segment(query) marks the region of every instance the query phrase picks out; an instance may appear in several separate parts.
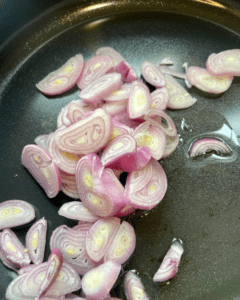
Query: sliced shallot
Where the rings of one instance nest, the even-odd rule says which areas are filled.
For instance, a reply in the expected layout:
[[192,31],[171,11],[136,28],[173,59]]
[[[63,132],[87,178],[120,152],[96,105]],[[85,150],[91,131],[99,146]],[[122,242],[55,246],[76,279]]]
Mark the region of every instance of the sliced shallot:
[[0,230],[2,230],[5,228],[11,228],[26,224],[32,221],[35,217],[35,211],[32,205],[29,203],[25,201],[21,200],[7,200],[0,203]]
[[126,134],[117,137],[112,140],[107,146],[104,150],[102,154],[101,161],[104,166],[107,167],[128,172],[141,168],[147,164],[151,157],[151,151],[147,146],[142,146],[136,150],[137,145],[135,140],[130,134]]
[[21,268],[26,266],[30,264],[30,259],[28,253],[26,252],[24,247],[14,232],[10,229],[5,229],[1,232],[0,239],[0,248],[1,254],[5,257],[8,262],[16,268]]
[[131,206],[131,205],[128,204],[115,216],[119,217],[123,217],[128,215],[136,211],[136,208]]
[[[18,273],[19,271],[18,267],[13,263],[8,260],[5,256],[5,254],[3,254],[1,248],[1,244],[0,247],[0,259],[4,265],[8,268],[13,270]],[[1,240],[1,234],[2,234],[0,231],[0,242]],[[22,269],[21,267],[20,271]]]
[[59,170],[56,165],[56,164],[52,162],[52,157],[45,150],[40,147],[36,145],[28,145],[23,148],[22,155],[22,163],[28,170],[34,178],[40,185],[44,190],[49,198],[55,197],[61,189],[61,182]]
[[104,257],[104,261],[113,261],[117,263],[122,264],[126,262],[132,254],[135,248],[136,244],[136,237],[134,229],[128,222],[124,221],[123,221],[120,227],[108,249]]
[[145,61],[141,63],[141,68],[140,66],[142,76],[143,76],[146,81],[152,85],[158,88],[162,87],[166,85],[166,82],[163,74],[159,68],[149,61]]
[[80,78],[77,83],[77,84],[80,89],[84,89],[85,88],[95,80],[104,75],[114,70],[114,61],[112,57],[111,56],[103,55],[96,55],[91,58],[86,62],[82,73]]
[[38,295],[36,299],[42,298],[47,292],[53,284],[55,281],[58,275],[63,263],[63,257],[61,251],[58,249],[56,248],[52,250],[50,255],[49,256],[47,264],[47,268],[45,277],[39,288],[38,293]]
[[82,202],[77,201],[73,201],[64,204],[61,206],[58,212],[58,214],[70,219],[78,220],[88,222],[94,222],[101,218],[95,214],[88,209]]
[[240,49],[231,49],[233,50],[229,50],[223,51],[217,54],[214,53],[209,56],[206,63],[207,70],[213,75],[216,76],[226,75],[227,76],[240,76]]
[[85,101],[89,103],[98,103],[104,98],[111,94],[111,93],[120,89],[122,83],[121,79],[121,75],[117,73],[109,73],[107,74],[102,76],[94,81],[80,92],[79,97]]
[[134,130],[133,135],[137,143],[137,147],[146,146],[151,150],[151,156],[157,160],[161,159],[164,153],[166,141],[166,136],[164,132],[158,127],[156,127],[150,124],[150,122],[146,121],[142,123]]
[[116,281],[121,270],[121,265],[114,262],[108,261],[86,273],[83,277],[82,280],[82,288],[88,300],[103,300],[108,294]]
[[205,139],[198,140],[194,142],[191,148],[190,152],[190,156],[193,157],[200,155],[205,154],[210,151],[215,151],[219,153],[225,153],[223,154],[230,153],[231,153],[231,151],[227,145],[223,142],[217,139],[213,138],[203,138]]
[[128,102],[128,112],[129,118],[134,119],[140,117],[144,115],[145,111],[149,109],[151,101],[151,96],[148,87],[141,81],[137,81],[137,80],[132,83]]
[[26,245],[28,252],[30,258],[33,263],[36,264],[42,263],[44,258],[44,254],[46,242],[47,225],[47,221],[43,218],[33,224],[28,231],[26,235]]
[[62,253],[64,260],[72,266],[80,275],[84,275],[88,271],[95,267],[97,265],[88,257],[86,250],[86,235],[90,228],[91,228],[92,224],[82,224],[77,226],[79,228],[70,228],[65,225],[62,225],[56,228],[52,233],[50,240],[50,249],[58,248]]
[[185,79],[185,80],[187,79],[187,75],[184,73],[176,71],[167,66],[160,66],[159,68],[164,75],[167,74],[181,79]]
[[158,109],[162,110],[166,110],[169,99],[169,92],[167,88],[166,87],[162,87],[157,89],[151,93],[151,101],[150,108]]
[[169,97],[168,108],[173,109],[182,109],[187,108],[193,105],[197,100],[197,99],[191,97],[191,96],[184,87],[175,80],[171,75],[165,74],[166,83],[167,83],[166,87],[168,88],[169,93]]
[[[57,297],[77,290],[81,288],[81,280],[78,274],[75,269],[68,264],[63,262],[60,270],[56,279],[47,292],[45,296],[53,296]],[[35,266],[33,270],[28,273],[18,276],[13,282],[18,280],[19,277],[24,276],[24,280],[22,282],[21,287],[21,291],[24,296],[28,299],[27,297],[37,297],[39,293],[39,289],[44,280],[47,273],[48,266],[48,262],[46,262]]]
[[128,100],[122,100],[124,101],[107,102],[103,104],[102,109],[104,109],[109,115],[113,117],[127,110]]
[[37,84],[36,87],[43,93],[47,95],[55,95],[60,94],[70,89],[75,85],[78,80],[80,76],[84,66],[84,63],[83,56],[80,54],[74,57],[70,58],[62,67],[51,73]]
[[133,81],[138,79],[138,77],[137,73],[133,67],[127,62],[126,61],[122,61],[115,67],[116,72],[120,73],[121,75],[122,80],[127,83],[131,83]]
[[171,137],[167,136],[166,141],[166,143],[164,153],[162,157],[162,158],[166,158],[167,157],[175,151],[179,143],[179,137],[177,134],[175,137]]
[[224,92],[230,87],[233,80],[233,76],[225,76],[227,75],[215,76],[211,75],[206,69],[198,67],[192,66],[187,69],[187,78],[192,85],[203,91],[216,94],[222,93]]
[[133,129],[128,126],[123,124],[120,122],[115,118],[112,119],[113,123],[113,128],[112,133],[110,139],[110,141],[121,135],[128,134],[132,134],[133,130]]
[[110,102],[114,101],[112,102],[127,100],[129,97],[130,90],[131,88],[131,84],[126,83],[124,84],[120,87],[122,88],[117,91],[112,92],[109,96],[103,98],[104,101]]
[[119,64],[120,62],[125,60],[121,54],[119,53],[114,49],[110,47],[102,47],[98,49],[97,48],[96,55],[102,55],[100,54],[110,56],[113,58],[114,62],[114,64],[115,66]]
[[22,274],[30,272],[34,267],[35,269],[35,264],[32,264],[28,265],[24,267],[23,267],[17,271],[18,275],[22,275]]
[[103,167],[98,156],[94,153],[86,155],[80,159],[76,169],[76,173],[77,185],[80,197],[83,203],[94,213],[102,217],[113,216],[117,213],[127,204],[127,200],[124,195],[124,188],[116,177],[112,171],[111,175],[106,169],[105,171]]
[[[45,150],[48,151],[48,144],[49,134],[44,134],[46,135],[40,135],[35,138],[34,141],[36,144]],[[54,133],[50,133],[51,135]]]
[[169,57],[165,57],[160,63],[160,65],[173,65],[174,63]]
[[180,242],[179,243],[176,239],[171,246],[171,247],[165,256],[161,265],[160,266],[158,270],[155,274],[153,278],[153,281],[158,282],[163,282],[175,277],[177,272],[181,257],[184,251],[183,247]]
[[65,129],[57,132],[54,136],[55,142],[58,148],[63,151],[68,153],[81,154],[85,154],[95,152],[100,150],[106,145],[110,138],[112,130],[112,122],[108,114],[102,109],[98,108],[89,116],[79,121]]
[[150,123],[156,127],[158,127],[168,136],[173,136],[173,137],[177,135],[177,130],[175,125],[173,121],[170,116],[163,111],[156,109],[149,109],[145,114],[145,120],[149,121]]
[[55,135],[58,134],[59,130],[58,128],[49,140],[48,147],[49,154],[51,155],[53,159],[52,160],[57,166],[60,170],[65,172],[69,174],[75,174],[76,164],[77,166],[78,161],[81,157],[81,155],[79,155],[60,150],[57,145],[55,141]]
[[103,218],[95,222],[88,232],[86,238],[86,249],[89,256],[93,261],[99,262],[104,256],[106,252],[118,230],[120,226],[120,219],[116,217],[109,217],[107,218]]
[[149,210],[155,207],[163,198],[166,192],[167,188],[167,178],[165,173],[162,167],[158,161],[151,159],[149,163],[144,167],[138,171],[134,171],[128,174],[126,184],[125,190],[125,194],[130,200],[129,204],[136,208]]
[[149,299],[147,295],[144,287],[142,283],[140,278],[135,274],[132,272],[130,271],[126,273],[124,279],[124,287],[127,300],[138,300],[136,299],[143,300],[147,300]]

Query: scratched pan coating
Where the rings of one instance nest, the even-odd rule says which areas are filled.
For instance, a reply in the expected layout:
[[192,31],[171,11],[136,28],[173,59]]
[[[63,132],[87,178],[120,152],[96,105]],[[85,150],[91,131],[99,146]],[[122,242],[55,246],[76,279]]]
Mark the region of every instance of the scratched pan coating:
[[[171,58],[175,63],[175,68],[180,71],[184,61],[204,68],[206,59],[211,53],[240,47],[240,6],[238,1],[135,1],[64,1],[52,7],[16,34],[1,47],[0,52],[1,61],[0,70],[0,202],[10,199],[23,199],[34,205],[37,219],[44,217],[48,220],[48,243],[52,230],[64,223],[71,227],[77,223],[57,215],[58,208],[70,199],[61,192],[56,198],[49,200],[39,186],[21,164],[20,159],[23,145],[34,143],[34,138],[38,135],[51,132],[56,129],[56,119],[62,107],[70,101],[78,98],[77,87],[56,97],[46,97],[35,88],[35,84],[50,72],[59,67],[69,58],[81,52],[86,60],[91,57],[99,47],[108,46],[115,48],[133,65],[139,74],[139,62],[149,60],[157,64],[166,56]],[[175,153],[162,162],[168,178],[168,189],[163,201],[156,208],[149,212],[137,212],[126,219],[134,225],[137,236],[137,245],[134,254],[125,266],[124,271],[135,270],[141,278],[151,299],[174,300],[206,300],[211,299],[228,300],[240,298],[240,219],[239,170],[240,100],[240,80],[235,78],[230,89],[222,95],[211,98],[192,87],[190,94],[198,99],[197,103],[189,109],[168,112],[175,122],[180,136],[180,143]],[[185,250],[177,276],[169,284],[159,285],[153,283],[152,278],[175,237],[183,240]],[[205,136],[216,136],[229,145],[232,150],[232,157],[211,156],[198,160],[191,160],[188,156],[189,147],[194,140]],[[0,263],[0,298],[4,299],[5,289],[15,275]],[[124,299],[121,278],[117,282],[113,295]],[[23,243],[29,226],[13,229]],[[49,246],[46,247],[45,260],[49,254]],[[39,14],[46,8],[41,7]]]

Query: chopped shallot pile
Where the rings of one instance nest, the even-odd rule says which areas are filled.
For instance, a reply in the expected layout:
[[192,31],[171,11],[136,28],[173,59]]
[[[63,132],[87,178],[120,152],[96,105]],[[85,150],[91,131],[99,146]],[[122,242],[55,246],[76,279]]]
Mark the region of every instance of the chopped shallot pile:
[[[35,137],[35,144],[26,145],[22,152],[22,163],[44,190],[49,198],[53,198],[61,191],[74,200],[60,206],[59,215],[79,221],[78,225],[72,228],[65,225],[58,226],[51,234],[50,243],[51,253],[47,262],[43,262],[46,244],[47,222],[44,218],[38,220],[27,230],[25,247],[10,228],[29,223],[35,218],[35,211],[31,205],[21,200],[10,200],[0,203],[0,258],[5,266],[17,272],[19,276],[7,287],[6,300],[40,299],[86,299],[90,300],[117,299],[110,296],[110,292],[125,264],[134,251],[136,244],[136,237],[134,229],[129,223],[120,219],[138,209],[150,210],[158,205],[164,197],[167,189],[167,177],[159,161],[171,155],[178,146],[179,139],[174,122],[164,110],[168,109],[185,109],[196,103],[187,90],[173,78],[177,77],[184,80],[188,88],[194,86],[208,93],[223,93],[230,87],[234,76],[239,76],[240,50],[236,49],[210,55],[207,61],[206,69],[195,66],[184,65],[186,73],[178,72],[169,67],[173,62],[166,57],[158,67],[149,61],[142,62],[140,68],[143,80],[121,54],[108,46],[97,50],[96,55],[86,62],[81,54],[71,58],[61,67],[39,82],[36,86],[44,95],[58,95],[77,85],[80,90],[79,95],[80,99],[72,101],[62,108],[56,121],[57,126],[56,131]],[[153,279],[157,282],[167,281],[176,275],[183,250],[182,244],[175,239]],[[127,300],[149,299],[139,277],[131,271],[125,274],[124,285]],[[211,149],[222,152],[229,152],[228,146],[216,139],[206,138],[195,142],[190,152],[190,156],[202,155]],[[123,172],[128,173],[125,186],[120,182],[120,177]],[[82,298],[72,293],[82,288]],[[155,88],[152,93],[149,89],[149,85]]]

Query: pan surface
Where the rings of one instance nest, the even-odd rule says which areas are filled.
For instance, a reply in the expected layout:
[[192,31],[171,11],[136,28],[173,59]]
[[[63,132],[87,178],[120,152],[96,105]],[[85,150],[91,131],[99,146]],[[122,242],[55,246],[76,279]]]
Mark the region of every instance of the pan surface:
[[[0,202],[11,199],[22,199],[32,204],[36,210],[36,220],[45,217],[48,221],[47,245],[53,229],[62,224],[72,226],[78,223],[57,215],[57,211],[62,204],[71,200],[61,192],[55,199],[48,199],[43,191],[21,164],[20,160],[22,148],[27,144],[32,144],[37,135],[48,133],[56,129],[56,119],[62,107],[72,100],[78,99],[78,89],[74,88],[60,96],[46,97],[35,88],[35,84],[52,71],[58,68],[69,58],[79,53],[83,54],[85,61],[92,56],[99,47],[108,46],[115,48],[127,59],[140,74],[140,61],[149,60],[157,64],[165,57],[169,57],[175,62],[174,67],[181,72],[181,65],[186,61],[191,65],[205,67],[206,58],[212,53],[240,47],[240,6],[238,1],[189,0],[185,1],[107,1],[102,1],[65,1],[47,11],[5,42],[0,49],[0,189],[1,193]],[[210,97],[193,88],[189,92],[198,99],[197,103],[189,109],[168,112],[176,124],[180,138],[180,143],[175,153],[162,162],[168,178],[168,190],[162,202],[150,212],[138,212],[126,218],[135,227],[137,238],[136,250],[123,270],[136,270],[144,284],[150,299],[175,300],[184,300],[188,299],[201,300],[215,299],[222,300],[240,299],[240,238],[239,153],[240,123],[240,79],[235,78],[231,87],[226,93],[217,97]],[[177,275],[169,284],[157,285],[153,283],[152,278],[171,244],[173,238],[182,238],[185,250]],[[188,156],[188,150],[192,141],[203,136],[215,136],[221,139],[232,148],[232,157],[213,156],[193,161]],[[4,299],[6,287],[16,275],[0,263],[0,299]],[[112,294],[124,300],[121,277]],[[28,226],[13,229],[23,243]],[[45,260],[49,254],[49,245],[46,246]]]

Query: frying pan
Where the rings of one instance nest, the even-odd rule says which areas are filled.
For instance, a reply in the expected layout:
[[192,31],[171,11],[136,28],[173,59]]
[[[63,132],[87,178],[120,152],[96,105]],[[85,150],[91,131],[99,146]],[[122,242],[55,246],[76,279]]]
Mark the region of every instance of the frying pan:
[[[139,63],[147,59],[157,64],[166,56],[171,58],[175,63],[175,69],[181,71],[182,64],[186,61],[191,65],[204,66],[207,58],[211,53],[229,49],[240,48],[240,2],[219,0],[164,0],[130,1],[124,0],[110,1],[63,1],[48,3],[42,0],[18,2],[13,0],[0,2],[1,13],[0,28],[0,36],[2,45],[0,49],[0,125],[1,138],[0,147],[0,201],[15,199],[26,200],[36,208],[36,220],[44,216],[48,221],[48,242],[53,229],[64,223],[71,227],[77,223],[57,215],[58,208],[70,199],[61,192],[56,198],[49,200],[43,191],[21,164],[20,160],[22,148],[27,144],[31,144],[36,136],[55,130],[57,116],[63,106],[70,101],[79,98],[76,87],[60,96],[46,97],[35,88],[35,84],[49,73],[59,67],[71,56],[81,52],[86,60],[92,56],[99,47],[110,46],[119,51],[133,66],[139,72]],[[144,284],[150,299],[184,300],[189,299],[200,300],[216,299],[223,300],[240,299],[240,216],[239,173],[240,103],[239,99],[240,87],[239,79],[235,78],[231,87],[226,93],[217,97],[210,97],[193,88],[189,92],[198,99],[197,103],[189,109],[168,112],[175,122],[180,136],[180,143],[175,153],[162,162],[168,178],[168,190],[162,202],[150,212],[139,212],[125,218],[134,225],[137,237],[137,245],[134,254],[124,267],[125,271],[136,270]],[[152,282],[152,278],[171,244],[172,238],[182,238],[185,250],[177,276],[169,284],[158,285]],[[230,159],[214,156],[195,161],[191,160],[188,155],[189,146],[195,138],[216,135],[231,147],[233,154]],[[5,290],[16,274],[0,264],[0,298],[4,300]],[[124,299],[121,276],[112,294]],[[23,243],[29,226],[13,229]],[[49,246],[46,247],[45,260],[49,254]]]

